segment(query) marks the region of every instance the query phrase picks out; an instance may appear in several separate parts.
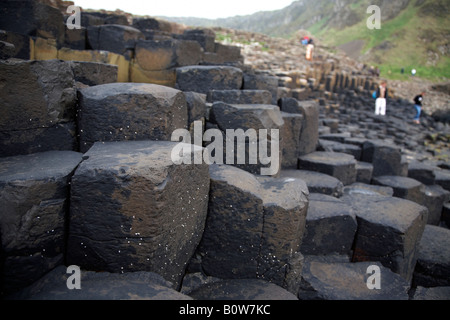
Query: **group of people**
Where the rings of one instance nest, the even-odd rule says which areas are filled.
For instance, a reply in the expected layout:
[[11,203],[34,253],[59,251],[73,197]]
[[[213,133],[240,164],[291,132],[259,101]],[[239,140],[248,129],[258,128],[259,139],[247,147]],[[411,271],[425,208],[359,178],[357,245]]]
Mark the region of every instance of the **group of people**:
[[[388,90],[386,81],[382,80],[380,84],[376,91],[373,92],[373,96],[376,100],[375,105],[375,115],[382,115],[382,116],[386,115],[386,109],[388,94]],[[421,93],[415,96],[413,100],[416,113],[412,121],[416,124],[420,124],[420,118],[422,111],[422,105],[425,94],[425,92],[421,92]]]
[[[388,94],[387,82],[383,80],[375,92],[373,92],[373,98],[376,99],[375,106],[375,114],[385,116],[386,114],[386,110]],[[413,98],[416,114],[413,119],[413,123],[420,124],[420,118],[422,111],[422,104],[425,92],[422,92]],[[301,44],[306,46],[306,60],[311,61],[313,60],[314,46],[314,42],[312,38],[306,36],[301,39]],[[379,77],[380,71],[378,67],[374,68],[373,65],[370,69],[371,75]],[[415,70],[413,70],[413,75],[415,74]]]
[[306,36],[302,38],[301,43],[306,46],[306,60],[311,61],[313,60],[314,46],[314,40],[311,38],[307,36]]

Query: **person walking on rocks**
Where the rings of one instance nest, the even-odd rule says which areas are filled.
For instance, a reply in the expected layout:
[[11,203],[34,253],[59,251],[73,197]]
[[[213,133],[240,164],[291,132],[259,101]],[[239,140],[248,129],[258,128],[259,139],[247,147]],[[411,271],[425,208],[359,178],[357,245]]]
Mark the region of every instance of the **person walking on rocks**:
[[312,61],[313,57],[314,47],[313,39],[311,37],[311,40],[310,38],[306,47],[306,60],[311,61]]
[[415,104],[414,106],[416,110],[416,115],[413,120],[414,123],[419,124],[420,124],[420,117],[421,115],[423,98],[425,94],[425,92],[422,92],[422,93],[418,95],[413,99]]
[[386,115],[386,100],[388,96],[388,92],[387,85],[386,81],[381,81],[380,85],[377,90],[376,93],[376,103],[375,114],[378,115],[382,115],[382,116]]

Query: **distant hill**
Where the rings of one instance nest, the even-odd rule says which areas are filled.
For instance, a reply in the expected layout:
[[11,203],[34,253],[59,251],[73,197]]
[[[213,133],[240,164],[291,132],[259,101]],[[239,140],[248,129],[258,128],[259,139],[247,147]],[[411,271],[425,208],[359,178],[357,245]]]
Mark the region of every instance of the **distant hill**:
[[[300,0],[283,9],[269,12],[260,12],[250,15],[213,20],[193,18],[179,18],[163,17],[164,19],[192,26],[213,27],[219,26],[229,28],[256,32],[278,37],[291,38],[300,30],[307,30],[325,45],[337,47],[343,50],[350,56],[365,63],[379,66],[383,74],[391,78],[405,79],[412,68],[416,68],[418,76],[441,80],[450,78],[450,0],[396,0],[392,1],[384,0]],[[366,12],[369,5],[378,5],[381,9],[381,30],[369,30],[365,24],[370,15]],[[403,68],[406,74],[400,73]]]

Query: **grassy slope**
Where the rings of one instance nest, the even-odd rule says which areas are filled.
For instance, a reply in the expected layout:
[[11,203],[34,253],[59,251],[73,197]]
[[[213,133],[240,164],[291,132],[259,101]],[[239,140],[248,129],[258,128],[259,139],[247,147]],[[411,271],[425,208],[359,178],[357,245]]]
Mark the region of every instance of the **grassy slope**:
[[[409,73],[414,67],[417,71],[419,76],[433,80],[442,80],[442,78],[450,78],[450,57],[439,54],[440,58],[436,66],[424,65],[423,61],[427,61],[428,51],[438,52],[436,43],[428,43],[422,40],[430,35],[444,35],[449,33],[449,22],[446,15],[437,16],[430,14],[421,14],[422,6],[414,6],[415,1],[411,1],[407,8],[396,17],[388,21],[382,21],[381,30],[371,30],[366,27],[366,20],[370,15],[366,15],[358,24],[341,30],[332,29],[327,27],[321,28],[327,21],[323,19],[308,29],[327,44],[337,46],[344,43],[359,39],[365,40],[365,46],[362,51],[367,64],[378,65],[381,70],[383,76],[392,79],[409,79]],[[364,1],[359,1],[353,4],[353,9],[359,8],[364,5]],[[390,50],[376,48],[381,45],[388,45]],[[405,69],[405,74],[400,73],[401,68]]]
[[[207,21],[200,24],[211,26],[221,26],[236,29],[250,30],[279,37],[289,38],[295,36],[299,29],[307,29],[326,46],[338,46],[354,40],[365,40],[365,46],[362,51],[362,61],[369,65],[378,66],[381,70],[383,78],[407,80],[413,68],[417,70],[417,75],[435,81],[450,80],[450,57],[448,51],[445,56],[439,50],[438,46],[449,47],[450,37],[450,0],[410,0],[409,5],[394,18],[390,20],[382,20],[382,30],[369,30],[366,26],[366,21],[370,15],[365,12],[369,4],[381,2],[381,0],[348,0],[349,5],[345,8],[352,11],[352,19],[360,21],[350,27],[340,29],[334,28],[333,24],[340,19],[333,12],[335,8],[335,2],[327,0],[310,0],[307,6],[295,3],[284,9],[272,12],[261,12],[248,16]],[[426,65],[429,53],[433,54],[438,53],[439,59],[436,64]],[[405,75],[399,72],[404,67]],[[348,16],[341,19],[347,20]]]

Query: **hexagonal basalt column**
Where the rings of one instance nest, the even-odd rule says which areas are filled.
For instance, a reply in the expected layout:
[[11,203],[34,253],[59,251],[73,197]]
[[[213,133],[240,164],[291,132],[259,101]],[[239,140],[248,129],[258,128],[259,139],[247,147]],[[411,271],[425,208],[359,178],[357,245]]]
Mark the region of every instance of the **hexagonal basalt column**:
[[426,225],[423,236],[420,242],[417,263],[414,273],[414,281],[415,285],[425,287],[450,286],[450,229],[430,225]]
[[368,140],[363,144],[362,149],[362,154],[361,161],[372,163],[373,167],[373,176],[392,175],[402,176],[403,171],[402,156],[400,148],[394,145],[385,142],[381,140]]
[[228,104],[221,102],[215,102],[212,107],[210,118],[211,122],[217,126],[221,133],[223,142],[223,157],[218,155],[216,151],[217,164],[221,164],[234,165],[253,174],[263,175],[278,176],[281,169],[282,159],[282,134],[285,123],[278,106],[273,105],[233,104]]
[[[313,257],[306,257],[303,270],[303,281],[298,295],[301,300],[408,300],[408,296],[407,292],[409,288],[407,281],[397,274],[377,262],[339,263],[333,263],[317,260]],[[369,268],[374,266],[379,269],[381,282],[380,289],[374,290],[369,289],[367,283],[370,273],[368,273]]]
[[299,157],[298,168],[304,170],[315,171],[330,175],[340,180],[345,186],[356,182],[356,166],[357,162],[353,156],[347,154],[335,152],[326,152],[318,151]]
[[207,221],[203,238],[198,248],[198,252],[202,258],[202,267],[206,274],[226,279],[247,278],[262,278],[283,286],[293,288],[295,284],[293,273],[297,272],[299,277],[299,268],[293,267],[299,260],[298,253],[303,235],[308,201],[307,197],[308,191],[305,183],[298,179],[289,178],[281,179],[265,177],[257,177],[247,172],[232,166],[220,165],[212,165],[210,169],[211,177],[211,187]]
[[358,193],[353,193],[342,196],[342,200],[354,208],[357,219],[358,227],[355,240],[354,247],[353,261],[379,261],[386,267],[399,274],[409,282],[411,279],[417,257],[418,245],[427,221],[428,209],[411,201],[397,198],[384,196]]
[[355,235],[357,228],[356,215],[352,212],[352,208],[339,199],[330,196],[318,194],[311,194],[309,199],[310,201],[306,221],[306,231],[302,242],[301,253],[307,255],[329,255],[333,254],[346,255],[350,258]]
[[63,255],[65,247],[66,225],[66,217],[68,212],[69,186],[71,175],[82,159],[82,154],[70,151],[51,151],[35,154],[0,158],[0,202],[1,212],[0,217],[1,237],[2,279],[4,292],[8,292],[25,287],[33,282],[59,264],[63,263]]
[[96,142],[138,140],[162,140],[169,141],[173,132],[177,129],[186,129],[188,122],[188,114],[185,96],[179,90],[154,84],[132,83],[114,83],[89,87],[79,91],[79,102],[80,108],[78,121],[80,140],[80,151],[85,152]]
[[281,170],[280,177],[288,178],[288,177],[301,179],[307,183],[308,189],[310,193],[318,193],[328,195],[335,197],[339,197],[343,195],[343,189],[344,187],[341,181],[329,175],[318,172],[305,170]]
[[425,187],[422,183],[414,179],[405,177],[397,176],[380,176],[372,178],[372,184],[384,186],[392,187],[394,192],[394,196],[415,202],[421,204],[423,201],[423,195]]
[[[67,257],[70,264],[74,264],[88,270],[115,272],[151,271],[161,275],[176,286],[180,284],[185,268],[202,236],[206,217],[209,187],[209,173],[207,164],[193,165],[175,165],[171,159],[171,153],[176,143],[170,142],[140,141],[96,143],[84,157],[90,157],[82,163],[73,177],[71,195],[70,228]],[[196,146],[191,153],[202,152],[202,148]]]
[[176,68],[176,88],[183,91],[192,91],[206,94],[211,90],[239,90],[242,86],[243,73],[241,69],[235,67],[221,66],[188,66],[184,67]]

